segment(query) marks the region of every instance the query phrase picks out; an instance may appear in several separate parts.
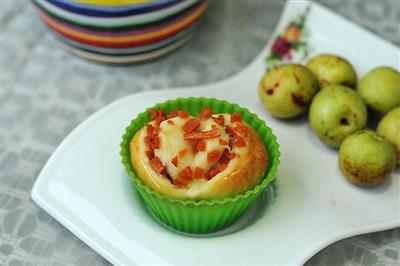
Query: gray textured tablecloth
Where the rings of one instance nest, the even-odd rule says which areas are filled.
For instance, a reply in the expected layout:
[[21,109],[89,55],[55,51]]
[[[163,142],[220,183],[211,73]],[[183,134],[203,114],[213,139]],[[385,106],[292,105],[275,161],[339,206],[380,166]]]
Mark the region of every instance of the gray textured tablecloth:
[[[56,147],[69,132],[92,113],[118,98],[141,91],[210,83],[231,76],[249,63],[258,53],[267,41],[277,22],[284,3],[280,1],[213,1],[198,32],[185,47],[174,53],[157,61],[133,66],[108,66],[85,61],[69,54],[59,47],[49,32],[35,14],[27,1],[1,1],[1,150],[0,154],[1,170],[1,226],[0,265],[107,265],[106,261],[31,201],[30,194],[31,188],[39,172]],[[399,257],[400,229],[357,236],[334,243],[314,256],[306,265],[400,265]],[[366,1],[326,0],[321,3],[397,45],[400,45],[400,5],[398,1]]]

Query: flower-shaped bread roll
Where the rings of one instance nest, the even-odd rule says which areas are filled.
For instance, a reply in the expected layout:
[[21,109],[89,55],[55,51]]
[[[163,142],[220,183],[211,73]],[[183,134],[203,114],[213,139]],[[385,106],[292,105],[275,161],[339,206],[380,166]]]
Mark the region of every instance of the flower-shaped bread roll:
[[231,114],[212,114],[212,110],[208,108],[203,108],[197,117],[192,117],[187,111],[175,110],[166,116],[162,110],[152,110],[151,115],[152,121],[135,134],[130,143],[131,160],[136,173],[142,181],[153,189],[163,194],[180,199],[215,199],[228,197],[243,193],[259,184],[263,178],[268,166],[268,155],[262,142],[257,134],[250,126],[243,122],[239,113]]

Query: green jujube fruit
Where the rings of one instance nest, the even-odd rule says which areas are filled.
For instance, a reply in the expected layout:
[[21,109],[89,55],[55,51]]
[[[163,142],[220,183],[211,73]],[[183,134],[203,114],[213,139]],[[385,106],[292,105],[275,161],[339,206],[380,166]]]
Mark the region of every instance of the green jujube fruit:
[[295,64],[284,64],[270,69],[262,78],[259,85],[259,94],[262,102],[267,111],[276,117],[286,119],[298,116],[306,111],[312,98],[318,89],[318,82],[309,69],[301,65]]
[[385,113],[398,106],[400,106],[400,73],[396,70],[390,67],[377,67],[372,70],[365,75],[360,81],[357,88],[357,91],[361,96],[366,103],[368,107],[375,111],[382,113]]
[[387,140],[393,144],[397,154],[397,161],[400,165],[400,107],[397,107],[386,114],[379,123],[377,129],[377,133],[387,139]]
[[357,78],[356,72],[351,64],[345,59],[339,56],[330,54],[322,54],[312,58],[308,61],[306,65],[313,73],[316,77],[318,81],[321,88],[328,85],[344,85],[352,88],[356,86]]
[[345,139],[340,147],[339,154],[339,166],[342,173],[350,182],[356,185],[364,187],[373,187],[381,184],[389,177],[395,166],[396,162],[396,155],[393,147],[387,140],[368,130],[362,130],[353,134]]
[[319,139],[329,146],[336,148],[338,148],[344,139],[351,134],[365,127],[367,120],[367,109],[361,97],[352,89],[345,86],[337,85],[331,85],[323,88],[314,98],[311,104],[309,114],[309,120],[311,128]]

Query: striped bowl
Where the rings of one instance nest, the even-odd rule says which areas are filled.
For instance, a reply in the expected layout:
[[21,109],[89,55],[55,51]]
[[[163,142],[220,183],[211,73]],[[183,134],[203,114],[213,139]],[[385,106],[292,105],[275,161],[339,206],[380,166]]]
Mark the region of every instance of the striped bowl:
[[32,0],[35,9],[42,20],[54,34],[59,43],[69,51],[87,59],[108,63],[135,63],[157,58],[180,47],[192,36],[208,6],[208,0],[116,0],[112,1],[100,0]]

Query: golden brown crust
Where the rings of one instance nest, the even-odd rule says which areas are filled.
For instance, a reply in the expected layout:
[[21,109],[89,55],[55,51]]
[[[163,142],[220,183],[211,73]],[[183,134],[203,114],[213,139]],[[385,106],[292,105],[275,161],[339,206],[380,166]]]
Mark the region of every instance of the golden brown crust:
[[209,180],[204,179],[198,180],[190,187],[179,188],[172,184],[170,180],[165,176],[154,171],[151,167],[148,159],[145,154],[145,145],[143,139],[146,134],[145,126],[132,139],[130,144],[131,156],[131,161],[137,175],[142,181],[156,191],[174,198],[185,199],[193,199],[197,200],[204,199],[214,199],[230,197],[243,193],[253,188],[260,183],[264,176],[268,165],[268,155],[262,142],[256,132],[251,127],[246,136],[246,146],[237,150],[236,152],[238,156],[229,163],[227,168]]

